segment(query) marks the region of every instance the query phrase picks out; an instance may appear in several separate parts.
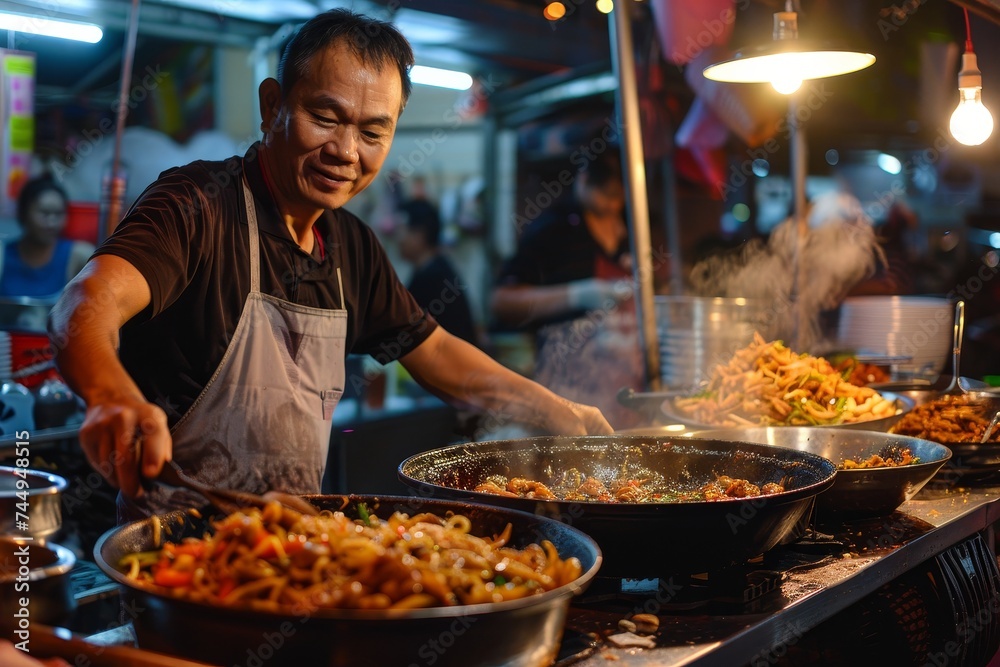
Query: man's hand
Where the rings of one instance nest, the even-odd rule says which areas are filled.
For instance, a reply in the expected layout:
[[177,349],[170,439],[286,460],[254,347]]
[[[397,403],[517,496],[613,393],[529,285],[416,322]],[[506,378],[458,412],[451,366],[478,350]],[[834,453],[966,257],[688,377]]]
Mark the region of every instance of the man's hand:
[[141,492],[140,477],[153,478],[158,476],[164,463],[171,459],[172,443],[168,429],[166,416],[162,409],[139,398],[125,396],[94,403],[88,406],[86,417],[79,434],[80,443],[90,465],[102,475],[111,485],[119,488],[127,497],[135,497]]
[[571,310],[594,310],[600,308],[612,308],[616,304],[630,297],[632,292],[631,285],[627,280],[608,280],[592,278],[571,282],[566,285],[567,301]]
[[551,412],[551,418],[543,426],[553,434],[566,435],[601,435],[612,434],[614,430],[598,408],[573,402],[556,395],[556,406]]
[[39,660],[34,658],[30,655],[18,649],[9,641],[5,639],[0,639],[0,665],[7,667],[69,667],[70,664],[59,658],[55,658],[44,660]]

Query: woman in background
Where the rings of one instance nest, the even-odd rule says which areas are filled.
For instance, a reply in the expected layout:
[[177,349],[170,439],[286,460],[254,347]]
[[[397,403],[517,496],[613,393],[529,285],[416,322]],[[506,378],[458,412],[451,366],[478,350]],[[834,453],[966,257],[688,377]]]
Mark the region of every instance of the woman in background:
[[25,183],[18,200],[17,218],[22,231],[20,238],[6,244],[0,257],[0,297],[31,297],[38,298],[57,297],[64,287],[83,267],[95,249],[87,242],[62,239],[61,235],[66,224],[68,198],[64,190],[49,177],[38,177]]

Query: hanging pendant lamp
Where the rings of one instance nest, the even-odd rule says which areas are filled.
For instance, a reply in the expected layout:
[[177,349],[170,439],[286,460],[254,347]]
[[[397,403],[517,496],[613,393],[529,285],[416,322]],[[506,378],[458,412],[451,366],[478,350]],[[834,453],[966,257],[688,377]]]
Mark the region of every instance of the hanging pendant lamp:
[[875,56],[868,53],[834,48],[826,45],[798,39],[797,13],[791,0],[786,0],[786,11],[774,13],[773,41],[768,44],[741,50],[728,60],[710,65],[703,70],[703,75],[708,79],[724,82],[757,83],[771,83],[779,93],[790,94],[799,88],[802,81],[841,75],[860,70],[870,66],[875,62]]

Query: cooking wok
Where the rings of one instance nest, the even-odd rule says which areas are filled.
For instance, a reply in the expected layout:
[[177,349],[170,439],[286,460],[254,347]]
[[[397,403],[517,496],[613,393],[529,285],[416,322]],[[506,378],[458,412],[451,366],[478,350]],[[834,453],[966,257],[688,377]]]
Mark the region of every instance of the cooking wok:
[[208,524],[181,511],[130,523],[106,532],[95,546],[95,559],[100,568],[121,586],[126,611],[130,613],[140,648],[223,665],[266,665],[352,667],[360,664],[381,665],[497,666],[522,667],[549,665],[557,655],[570,598],[584,590],[601,565],[601,553],[594,541],[571,527],[551,519],[493,507],[408,497],[349,496],[307,496],[320,509],[342,510],[357,519],[357,503],[365,503],[373,514],[383,518],[398,510],[411,514],[426,511],[442,515],[451,511],[469,516],[474,535],[500,534],[509,522],[512,526],[512,546],[520,546],[546,539],[553,543],[562,557],[578,557],[583,567],[583,575],[572,583],[541,594],[500,603],[404,610],[327,609],[307,615],[289,610],[284,613],[232,608],[178,599],[136,585],[115,567],[124,555],[157,548],[153,541],[153,521],[159,520],[170,540],[203,535]]
[[[554,517],[580,529],[595,539],[604,553],[603,575],[632,578],[703,572],[748,560],[782,543],[797,539],[807,524],[815,496],[834,483],[835,465],[815,454],[756,444],[735,446],[723,441],[651,436],[610,435],[577,437],[553,436],[455,445],[418,454],[402,462],[398,477],[420,494],[487,503]],[[696,502],[623,503],[510,498],[472,490],[491,475],[517,476],[548,483],[573,467],[608,482],[616,478],[655,479],[678,489],[694,489],[722,474],[759,484],[784,481],[787,491],[769,496]]]
[[885,458],[907,448],[912,455],[920,459],[919,463],[902,466],[871,468],[839,469],[832,487],[817,497],[816,515],[819,521],[888,515],[916,494],[951,457],[951,451],[940,444],[918,438],[877,432],[806,427],[769,427],[754,429],[731,429],[694,432],[691,437],[761,443],[819,455],[841,466],[845,459],[863,460],[877,454]]

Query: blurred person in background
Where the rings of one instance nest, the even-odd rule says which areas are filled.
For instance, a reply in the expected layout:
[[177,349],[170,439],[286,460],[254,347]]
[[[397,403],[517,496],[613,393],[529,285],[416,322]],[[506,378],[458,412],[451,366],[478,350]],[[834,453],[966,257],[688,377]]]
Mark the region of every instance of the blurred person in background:
[[413,266],[413,273],[407,285],[408,289],[425,313],[430,313],[439,324],[450,333],[478,347],[483,348],[481,338],[474,323],[466,292],[468,288],[440,247],[441,221],[437,208],[427,199],[417,197],[402,204],[400,210],[406,218],[399,239],[399,248],[402,258]]
[[64,190],[50,177],[42,176],[28,181],[21,190],[17,206],[17,217],[22,233],[19,239],[6,244],[0,257],[0,296],[13,297],[56,298],[65,286],[84,266],[95,249],[90,243],[61,238],[67,219],[68,198]]
[[919,270],[925,267],[919,267],[909,241],[909,235],[919,228],[918,217],[914,210],[904,200],[898,199],[890,206],[884,223],[876,229],[877,240],[885,258],[876,268],[874,274],[853,286],[848,296],[881,295],[906,295],[915,293],[915,278]]
[[619,404],[616,393],[623,387],[642,388],[644,375],[632,286],[633,264],[624,212],[625,197],[620,158],[612,147],[585,165],[575,180],[572,199],[553,204],[523,231],[515,255],[502,265],[490,308],[498,324],[509,328],[534,330],[536,337],[536,363],[534,379],[555,392],[598,407],[616,430],[638,425],[639,414]]

